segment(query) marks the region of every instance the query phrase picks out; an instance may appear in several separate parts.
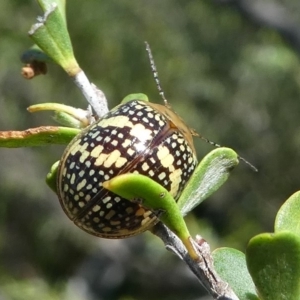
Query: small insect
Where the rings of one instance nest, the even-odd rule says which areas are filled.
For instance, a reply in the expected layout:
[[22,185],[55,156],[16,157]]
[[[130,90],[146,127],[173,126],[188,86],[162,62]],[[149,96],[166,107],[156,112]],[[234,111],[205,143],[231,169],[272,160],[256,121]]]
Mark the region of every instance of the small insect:
[[[184,190],[189,191],[201,175],[201,166],[198,162],[192,137],[197,136],[216,147],[221,146],[208,140],[186,125],[184,121],[173,111],[168,102],[161,87],[151,51],[146,41],[146,49],[148,53],[151,67],[159,93],[165,105],[151,103],[145,95],[141,94],[129,95],[118,105],[94,123],[84,129],[73,139],[64,152],[58,166],[56,178],[57,185],[56,190],[61,206],[68,217],[81,229],[95,236],[106,238],[123,238],[135,235],[150,229],[161,220],[165,224],[180,238],[193,259],[199,260],[198,254],[194,247],[180,209],[176,202],[185,203],[189,202],[184,200],[186,195],[180,197]],[[238,157],[255,170],[257,169],[243,158]],[[189,207],[193,207],[193,199]],[[234,162],[238,161],[235,154]]]
[[[62,157],[58,168],[57,183],[58,196],[63,209],[69,218],[79,227],[89,233],[98,236],[108,238],[121,238],[137,234],[150,228],[159,221],[157,215],[152,211],[144,207],[142,203],[131,202],[106,189],[103,184],[115,177],[129,173],[140,174],[152,179],[163,186],[172,196],[176,200],[180,195],[193,172],[197,164],[196,152],[193,142],[193,135],[190,129],[176,113],[169,106],[160,87],[160,93],[164,99],[165,105],[156,104],[137,98],[124,101],[95,123],[85,129],[69,144]],[[160,86],[156,74],[155,78]],[[154,69],[154,63],[150,63]]]

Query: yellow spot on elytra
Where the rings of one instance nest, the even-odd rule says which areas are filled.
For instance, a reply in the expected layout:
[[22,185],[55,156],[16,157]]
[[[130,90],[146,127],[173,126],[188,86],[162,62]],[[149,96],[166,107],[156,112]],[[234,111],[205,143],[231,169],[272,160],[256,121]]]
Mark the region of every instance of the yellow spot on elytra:
[[86,148],[90,145],[88,144],[90,143],[86,142],[80,147],[80,151],[82,152],[86,150]]
[[92,208],[93,212],[97,212],[102,208],[98,205],[96,205]]
[[126,207],[126,213],[129,214],[133,212],[133,208],[132,207],[128,207],[127,209]]
[[118,221],[110,221],[110,225],[115,226],[120,224],[122,222]]
[[163,180],[166,176],[166,173],[164,172],[160,173],[158,176],[159,180]]
[[185,140],[183,138],[177,137],[176,141],[178,141],[176,142],[181,144],[184,143]]
[[142,170],[145,171],[147,171],[149,168],[149,166],[145,161],[142,166]]
[[175,197],[178,191],[179,187],[179,185],[181,181],[182,170],[180,169],[178,169],[176,170],[170,174],[171,185],[170,194],[174,197]]
[[127,150],[128,155],[132,156],[134,154],[134,150],[130,148],[128,149]]
[[121,152],[118,150],[114,150],[114,151],[108,154],[103,154],[105,153],[100,154],[98,158],[96,159],[95,164],[97,166],[102,166],[102,165],[107,168],[110,168],[115,162],[115,164],[117,168],[121,168],[127,161],[125,158],[121,157]]
[[110,143],[114,146],[117,146],[118,142],[117,140],[114,140]]
[[67,184],[64,184],[64,186],[63,191],[66,192],[68,191],[69,187]]
[[144,215],[145,211],[145,208],[144,210],[141,206],[135,213],[136,216],[140,216]]
[[108,220],[112,218],[116,213],[114,210],[111,210],[106,214],[105,219],[107,219]]
[[122,147],[126,149],[127,148],[131,145],[132,141],[129,139],[124,139],[126,140],[122,143]]
[[76,177],[74,173],[73,173],[70,180],[70,183],[73,185],[75,182]]
[[112,230],[110,227],[105,227],[103,228],[102,229],[103,232],[108,232]]
[[144,125],[140,124],[137,124],[131,129],[130,134],[131,135],[138,138],[140,141],[144,141],[151,140],[152,138],[152,131],[148,129],[146,129]]
[[100,131],[96,131],[96,132],[92,134],[91,139],[95,139],[100,133]]
[[104,163],[104,167],[109,168],[116,162],[119,157],[120,159],[121,153],[119,150],[113,150],[115,151],[111,152],[107,158]]
[[77,185],[76,190],[79,191],[85,186],[87,182],[86,179],[84,179]]
[[144,215],[145,218],[150,216],[152,213],[152,212],[153,211],[149,210],[145,212]]
[[80,139],[76,141],[75,141],[74,145],[73,143],[71,150],[72,149],[70,152],[71,155],[75,155],[79,149],[79,147],[78,147],[81,141]]
[[150,222],[154,219],[153,218],[147,217],[141,221],[141,226],[143,226],[143,227],[149,224],[150,223],[152,223]]
[[94,164],[96,165],[94,166],[102,166],[104,162],[107,158],[109,154],[107,154],[101,153],[97,158]]
[[83,170],[81,170],[78,175],[81,177],[83,177],[85,173],[85,171]]
[[106,208],[109,209],[112,207],[112,203],[110,202],[106,204]]
[[99,157],[100,154],[103,150],[103,146],[101,145],[96,146],[92,151],[91,150],[90,156],[95,158]]
[[85,150],[82,151],[84,152],[82,152],[80,157],[79,160],[81,163],[85,163],[83,162],[90,156],[90,152]]
[[111,197],[109,196],[107,197],[106,197],[101,201],[105,204],[108,203],[111,199]]
[[102,127],[103,128],[110,126],[119,127],[117,128],[122,128],[126,126],[130,127],[134,126],[131,124],[133,123],[129,121],[129,117],[125,116],[115,116],[117,117],[112,117],[107,119],[103,119],[98,125]]
[[171,154],[170,153],[168,148],[164,146],[163,147],[159,147],[159,149],[157,153],[157,155],[163,167],[167,168],[171,168],[170,171],[173,171],[174,167],[173,166],[174,160],[174,156]]
[[127,159],[123,157],[119,157],[116,161],[115,164],[116,168],[121,168],[127,161]]
[[169,154],[169,149],[167,147],[163,146],[159,146],[158,149],[157,156],[159,160],[161,160]]

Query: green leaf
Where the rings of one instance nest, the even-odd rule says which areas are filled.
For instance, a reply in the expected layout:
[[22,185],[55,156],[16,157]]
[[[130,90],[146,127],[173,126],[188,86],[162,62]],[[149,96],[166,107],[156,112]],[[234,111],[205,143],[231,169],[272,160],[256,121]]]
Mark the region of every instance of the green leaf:
[[244,253],[232,248],[217,248],[212,254],[213,256],[215,269],[222,279],[226,281],[234,291],[240,300],[257,300],[259,299],[256,294],[255,286],[249,273],[247,267]]
[[248,245],[246,253],[246,259],[249,271],[257,288],[260,298],[266,300],[300,300],[300,239],[292,233],[283,231],[273,234],[266,233],[258,235],[251,239]]
[[67,127],[78,128],[78,129],[87,127],[91,122],[91,114],[88,110],[84,110],[79,108],[74,108],[74,107],[58,103],[42,103],[29,106],[27,109],[31,113],[43,111],[55,111],[54,119],[59,123]]
[[35,44],[45,53],[64,69],[70,76],[75,76],[80,70],[73,53],[73,49],[67,28],[65,20],[56,3],[50,5],[46,5],[47,10],[43,18],[39,18],[39,22],[32,26],[31,30],[29,32],[30,37],[34,40]]
[[[24,63],[31,63],[34,61],[49,63],[53,63],[53,60],[46,54],[36,45],[33,45],[31,48],[23,52],[21,56],[21,61]],[[56,3],[58,7],[58,11],[59,11],[64,22],[66,25],[66,1],[64,0],[38,0],[39,4],[44,12],[45,12],[50,9],[51,9],[51,4]]]
[[281,207],[278,212],[275,221],[275,232],[285,231],[283,230],[289,231],[295,234],[300,237],[300,221],[299,223],[300,217],[300,191],[299,191],[295,193],[281,206]]
[[182,215],[172,195],[161,185],[150,178],[140,174],[128,173],[126,174],[119,175],[103,183],[103,187],[124,198],[130,201],[139,203],[143,206],[155,212],[159,219],[182,240],[183,243],[186,247],[190,255],[194,259],[198,261],[199,257],[190,240],[190,235]]
[[56,3],[58,7],[58,9],[65,21],[66,23],[66,0],[38,0],[39,5],[40,5],[44,12],[45,12],[50,9],[51,9],[51,5],[54,3]]
[[32,128],[22,131],[0,131],[0,147],[12,148],[25,147],[42,146],[52,144],[68,144],[81,130],[73,128],[64,127],[48,126],[41,126],[43,127]]
[[181,195],[177,203],[183,215],[185,215],[192,210],[204,200],[217,190],[223,185],[228,178],[230,173],[235,166],[238,165],[238,157],[236,153],[231,149],[222,147],[214,150],[204,157],[197,167],[184,190]]
[[58,160],[57,162],[53,164],[51,168],[49,173],[47,174],[46,178],[46,182],[49,187],[56,193],[57,193],[56,183],[57,179],[57,173],[59,162]]
[[148,96],[142,93],[137,93],[135,94],[130,94],[125,97],[121,102],[123,104],[133,100],[141,100],[147,102],[149,101],[148,97],[146,97]]

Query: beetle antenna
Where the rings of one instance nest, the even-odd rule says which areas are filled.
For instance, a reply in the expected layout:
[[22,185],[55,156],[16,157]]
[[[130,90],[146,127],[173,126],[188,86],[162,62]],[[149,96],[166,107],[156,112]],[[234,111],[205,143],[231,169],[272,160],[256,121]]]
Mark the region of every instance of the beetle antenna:
[[145,40],[146,49],[150,63],[151,70],[153,74],[154,79],[158,90],[159,94],[160,95],[164,102],[165,106],[169,107],[169,104],[164,94],[164,92],[162,88],[159,80],[158,73],[154,60],[150,46],[148,42],[146,41]]
[[[214,142],[208,139],[201,135],[193,129],[192,128],[191,132],[193,136],[196,136],[208,143],[217,148],[223,147],[221,145]],[[258,169],[247,160],[244,158],[238,155],[238,159],[242,161],[251,168],[254,172],[258,172]]]
[[[170,107],[170,106],[165,96],[159,80],[158,73],[155,63],[152,53],[149,43],[145,40],[146,49],[150,63],[150,65],[153,75],[158,91],[165,104],[165,106]],[[209,140],[195,131],[194,129],[190,129],[192,135],[198,137],[208,143],[217,148],[222,147],[221,145]],[[253,171],[258,172],[258,169],[248,161],[244,158],[238,155],[238,159],[242,161],[252,169]]]

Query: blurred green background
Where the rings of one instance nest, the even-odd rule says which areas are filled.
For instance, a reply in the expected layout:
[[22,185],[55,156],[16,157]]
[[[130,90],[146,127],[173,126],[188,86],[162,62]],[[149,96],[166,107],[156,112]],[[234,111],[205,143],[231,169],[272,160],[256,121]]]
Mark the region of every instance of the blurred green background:
[[[139,92],[147,94],[151,101],[161,103],[150,68],[144,44],[145,39],[150,43],[165,94],[176,111],[198,132],[217,143],[231,147],[257,167],[260,173],[254,173],[243,163],[233,172],[228,182],[186,219],[193,235],[201,234],[213,247],[228,246],[243,250],[252,236],[265,231],[272,231],[276,212],[285,199],[299,189],[300,141],[300,70],[299,66],[300,36],[300,5],[298,0],[242,0],[132,0],[88,1],[72,0],[67,3],[68,24],[77,59],[90,79],[106,93],[112,107],[128,94]],[[0,300],[64,299],[69,300],[105,300],[204,299],[206,293],[184,264],[166,250],[161,242],[149,233],[125,240],[110,241],[90,236],[76,228],[63,213],[56,197],[44,183],[44,179],[52,163],[59,159],[64,147],[53,146],[33,149],[0,149]],[[25,110],[29,105],[42,102],[58,102],[85,108],[86,102],[64,72],[55,65],[49,66],[48,74],[28,81],[20,76],[21,65],[19,55],[32,45],[27,33],[40,11],[35,1],[12,0],[0,2],[0,130],[21,130],[31,127],[55,124],[49,113],[30,114]],[[199,139],[196,143],[199,159],[212,148]]]

